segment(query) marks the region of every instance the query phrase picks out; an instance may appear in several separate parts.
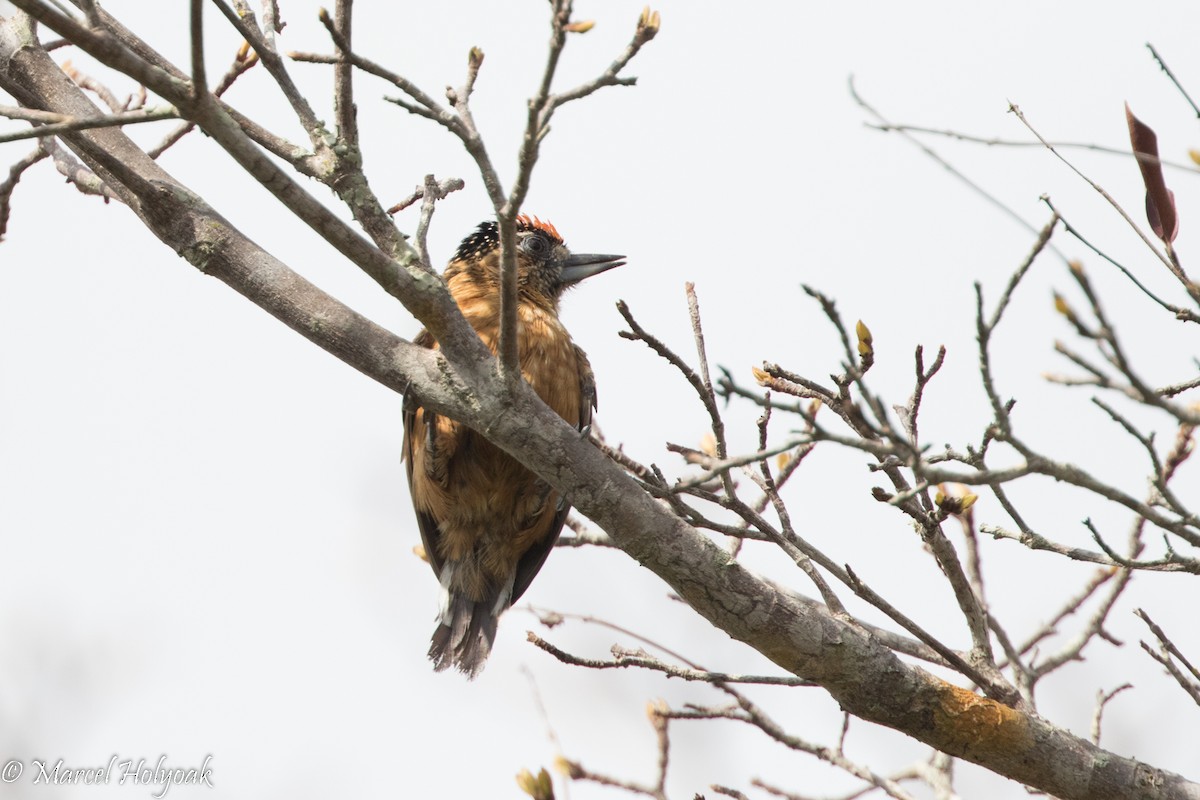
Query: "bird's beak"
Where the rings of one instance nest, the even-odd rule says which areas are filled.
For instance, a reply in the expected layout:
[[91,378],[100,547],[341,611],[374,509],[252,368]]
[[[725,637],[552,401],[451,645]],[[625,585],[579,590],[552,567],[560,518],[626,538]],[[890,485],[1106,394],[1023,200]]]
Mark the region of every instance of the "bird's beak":
[[565,286],[572,285],[592,276],[623,265],[625,256],[621,255],[572,254],[561,262],[560,282]]

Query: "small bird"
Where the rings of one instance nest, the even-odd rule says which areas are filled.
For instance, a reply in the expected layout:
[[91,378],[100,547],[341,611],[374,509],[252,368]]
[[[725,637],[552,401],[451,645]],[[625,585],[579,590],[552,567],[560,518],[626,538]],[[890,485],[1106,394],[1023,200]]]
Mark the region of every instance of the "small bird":
[[[438,623],[428,654],[437,672],[453,666],[472,679],[481,671],[493,645],[499,616],[523,594],[553,548],[570,509],[564,498],[528,469],[472,429],[425,409],[410,392],[404,406],[404,454],[411,493],[425,553],[442,587]],[[522,376],[540,398],[567,422],[586,432],[596,401],[593,373],[584,353],[573,341],[558,316],[559,300],[565,290],[586,278],[625,264],[624,256],[571,254],[553,224],[523,215],[517,219],[518,309],[518,350]],[[482,341],[496,354],[500,333],[500,246],[497,222],[485,221],[461,243],[442,276],[453,298]],[[438,348],[432,336],[423,329],[415,341],[423,347]]]

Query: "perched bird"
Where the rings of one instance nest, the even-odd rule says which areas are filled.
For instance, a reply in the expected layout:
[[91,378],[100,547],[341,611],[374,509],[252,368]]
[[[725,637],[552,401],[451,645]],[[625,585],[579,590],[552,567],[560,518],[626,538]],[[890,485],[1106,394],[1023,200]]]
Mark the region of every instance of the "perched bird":
[[[498,617],[521,596],[545,561],[559,534],[570,508],[557,492],[517,461],[467,426],[422,408],[411,392],[404,400],[404,455],[410,488],[426,556],[442,586],[438,624],[428,654],[438,672],[452,665],[473,679],[482,668],[495,640]],[[519,361],[525,382],[563,419],[583,431],[589,426],[596,399],[592,370],[583,351],[575,345],[558,316],[559,299],[565,290],[586,278],[622,265],[624,256],[571,254],[553,224],[522,215],[517,223]],[[461,243],[442,276],[463,314],[493,354],[498,350],[500,331],[500,246],[497,222],[487,220]],[[439,346],[424,329],[415,342],[430,349]]]

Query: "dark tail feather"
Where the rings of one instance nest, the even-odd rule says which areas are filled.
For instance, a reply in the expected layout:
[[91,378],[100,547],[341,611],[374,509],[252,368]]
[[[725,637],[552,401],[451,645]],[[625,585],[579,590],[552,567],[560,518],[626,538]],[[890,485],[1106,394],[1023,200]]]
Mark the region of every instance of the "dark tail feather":
[[438,627],[433,635],[427,657],[433,662],[435,671],[442,671],[452,666],[456,668],[470,679],[475,678],[483,668],[492,648],[496,636],[498,616],[494,603],[472,601],[460,595],[452,595],[447,606],[440,615]]

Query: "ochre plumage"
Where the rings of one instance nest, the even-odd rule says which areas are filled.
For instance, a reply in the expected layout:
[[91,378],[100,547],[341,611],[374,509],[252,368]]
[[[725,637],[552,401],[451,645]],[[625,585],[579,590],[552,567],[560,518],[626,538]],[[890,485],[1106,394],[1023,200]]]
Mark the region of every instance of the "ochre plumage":
[[[425,410],[411,393],[404,400],[404,451],[410,488],[426,555],[442,585],[442,602],[429,656],[438,671],[453,666],[473,678],[482,669],[494,641],[498,617],[526,590],[557,539],[570,508],[555,490],[511,457],[463,424]],[[541,399],[566,421],[582,430],[589,426],[595,399],[593,375],[585,354],[576,346],[558,317],[558,300],[565,289],[585,278],[623,264],[621,255],[571,255],[553,225],[524,215],[518,219],[517,250],[519,284],[518,347],[522,375]],[[450,292],[481,340],[495,353],[499,344],[500,308],[499,289],[500,253],[497,223],[484,222],[462,242],[443,275]],[[422,346],[436,348],[437,344],[425,330],[415,340]]]

